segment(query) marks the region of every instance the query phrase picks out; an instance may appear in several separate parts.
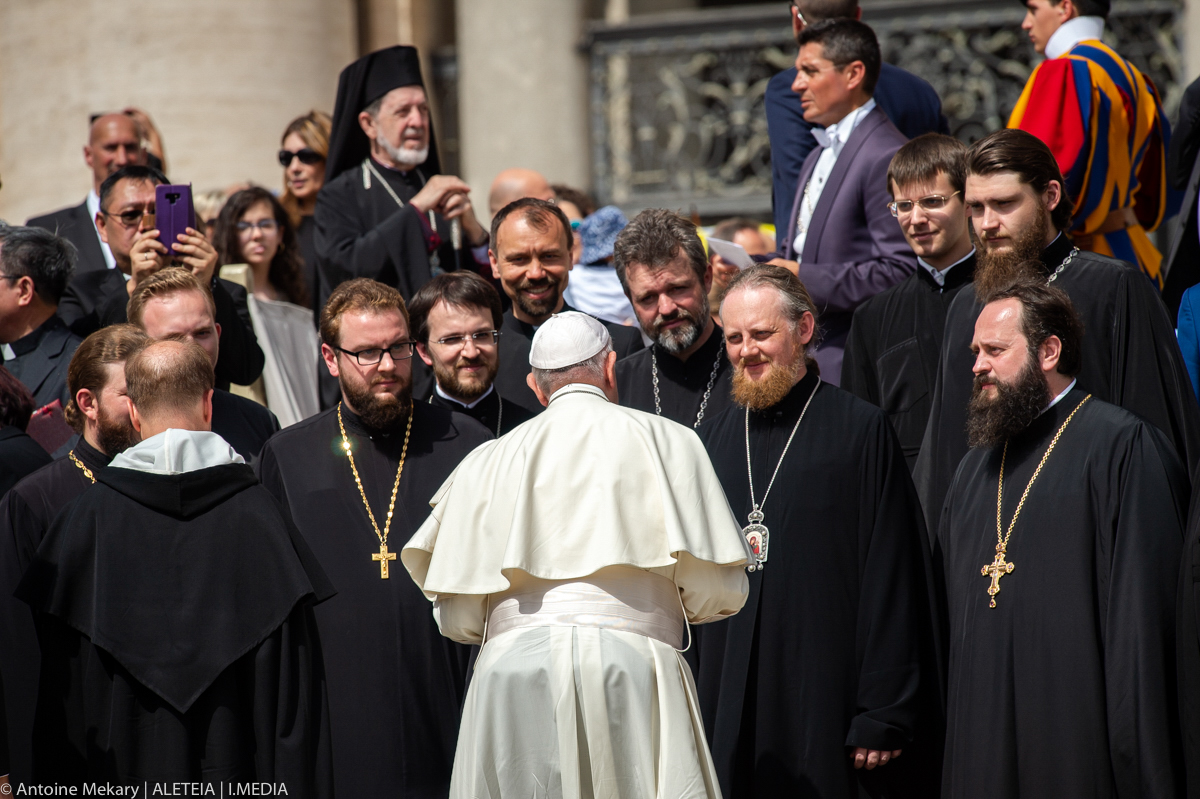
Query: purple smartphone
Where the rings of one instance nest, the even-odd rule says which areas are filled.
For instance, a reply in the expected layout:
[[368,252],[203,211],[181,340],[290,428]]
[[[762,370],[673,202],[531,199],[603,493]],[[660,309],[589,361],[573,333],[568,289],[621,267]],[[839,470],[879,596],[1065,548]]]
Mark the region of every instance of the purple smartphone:
[[185,234],[187,227],[196,228],[191,185],[178,185],[168,184],[156,186],[156,199],[155,216],[156,226],[160,233],[159,241],[174,253],[172,245],[179,243],[177,234]]

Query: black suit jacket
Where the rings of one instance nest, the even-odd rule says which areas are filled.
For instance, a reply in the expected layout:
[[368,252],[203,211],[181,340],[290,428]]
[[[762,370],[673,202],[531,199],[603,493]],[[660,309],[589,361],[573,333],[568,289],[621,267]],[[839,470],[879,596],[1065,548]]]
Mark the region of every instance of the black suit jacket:
[[11,345],[17,357],[4,362],[4,366],[34,395],[35,407],[41,408],[59,398],[64,409],[70,399],[67,376],[70,361],[81,341],[57,316],[52,316],[32,333]]
[[[212,285],[212,293],[216,307],[216,322],[221,326],[220,355],[216,369],[217,388],[228,389],[231,383],[250,386],[261,374],[266,361],[252,328],[244,287],[218,278]],[[123,274],[119,270],[106,269],[101,272],[93,271],[73,276],[59,305],[59,314],[77,335],[84,337],[103,327],[127,322],[128,295]]]
[[252,400],[218,389],[213,394],[212,432],[218,434],[238,452],[249,463],[254,463],[267,439],[280,430],[279,422],[272,412]]
[[108,269],[94,221],[89,214],[86,199],[78,206],[66,208],[41,216],[32,218],[27,221],[27,226],[39,227],[50,231],[74,244],[77,250],[76,274],[84,272]]
[[[10,488],[26,476],[51,462],[50,456],[40,445],[18,428],[0,423],[0,496],[4,495]],[[0,760],[6,759],[7,753],[0,750]],[[0,716],[0,727],[7,727],[2,716]],[[2,689],[0,689],[0,709],[3,705]],[[0,774],[7,774],[7,768],[0,769]]]

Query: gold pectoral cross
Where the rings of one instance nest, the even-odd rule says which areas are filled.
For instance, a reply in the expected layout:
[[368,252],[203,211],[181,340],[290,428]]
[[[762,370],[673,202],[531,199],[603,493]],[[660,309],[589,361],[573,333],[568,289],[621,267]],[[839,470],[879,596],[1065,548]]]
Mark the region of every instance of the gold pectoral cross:
[[389,562],[397,559],[396,553],[389,552],[385,542],[380,542],[380,553],[373,553],[371,557],[373,561],[379,562],[381,571],[380,575],[382,579],[389,579]]
[[991,564],[983,566],[981,572],[982,576],[990,576],[991,582],[987,592],[992,598],[988,607],[996,608],[995,596],[1000,592],[1000,579],[1014,570],[1015,566],[1012,562],[1005,562],[1005,548],[999,543],[996,548],[996,557]]

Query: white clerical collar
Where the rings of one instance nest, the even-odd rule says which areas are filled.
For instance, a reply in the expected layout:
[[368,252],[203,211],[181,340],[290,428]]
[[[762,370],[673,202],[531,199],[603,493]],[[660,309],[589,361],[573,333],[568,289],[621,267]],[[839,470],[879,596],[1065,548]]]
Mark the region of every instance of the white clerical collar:
[[114,457],[109,466],[158,474],[170,475],[184,473],[219,465],[246,463],[244,459],[220,436],[212,432],[175,429],[168,430],[144,440]]
[[567,394],[582,393],[590,393],[598,396],[606,401],[609,401],[603,390],[596,386],[584,383],[572,383],[564,386],[554,392],[549,399],[551,403],[556,399]]
[[1040,415],[1048,411],[1061,401],[1076,385],[1077,380],[1073,378],[1069,385],[1061,392],[1042,410]]
[[435,391],[437,395],[444,399],[457,404],[468,409],[473,409],[493,392],[495,386],[491,386],[477,399],[470,403],[464,403],[463,401],[448,394],[443,390],[439,383],[435,382]]
[[819,146],[823,148],[828,148],[832,147],[837,154],[860,122],[877,106],[873,96],[863,105],[848,114],[837,122],[828,126],[823,129],[814,127],[811,131]]
[[929,272],[933,279],[939,286],[944,288],[946,276],[950,270],[972,257],[975,253],[975,249],[973,246],[971,251],[965,256],[944,269],[940,270],[930,264],[920,257],[917,258],[919,265]]
[[1050,37],[1045,47],[1045,56],[1049,59],[1059,58],[1067,53],[1076,45],[1084,41],[1101,39],[1104,27],[1104,19],[1097,16],[1080,16],[1069,20],[1061,25]]

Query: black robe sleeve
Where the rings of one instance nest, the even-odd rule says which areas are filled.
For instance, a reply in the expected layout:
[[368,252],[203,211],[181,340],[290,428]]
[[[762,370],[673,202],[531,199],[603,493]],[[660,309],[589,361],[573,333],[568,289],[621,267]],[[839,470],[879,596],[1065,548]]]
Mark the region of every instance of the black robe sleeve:
[[[315,245],[322,277],[326,285],[331,289],[348,279],[366,277],[395,286],[407,300],[422,285],[430,279],[429,256],[417,210],[410,203],[398,208],[375,226],[365,230],[355,184],[345,176],[325,186],[319,194],[314,216],[316,226]],[[357,175],[359,170],[351,170],[349,177]]]
[[333,796],[332,755],[326,687],[316,623],[311,604],[304,602],[295,608],[281,627],[259,645],[252,659],[246,659],[244,667],[252,671],[245,682],[254,689],[253,712],[256,780],[286,784],[290,797],[329,797]]
[[9,772],[8,740],[7,735],[7,717],[4,700],[3,677],[0,672],[0,776],[7,776]]
[[873,368],[873,358],[868,346],[868,340],[877,335],[877,331],[866,330],[867,323],[863,314],[856,310],[845,345],[840,385],[844,389],[877,407],[883,407]]

